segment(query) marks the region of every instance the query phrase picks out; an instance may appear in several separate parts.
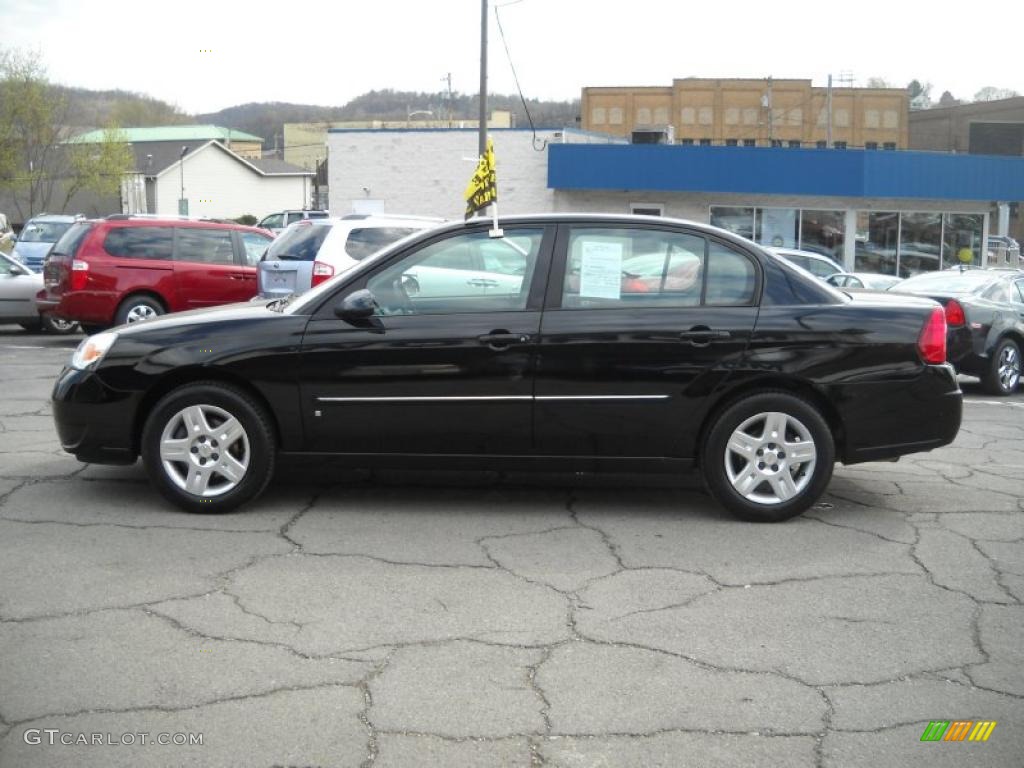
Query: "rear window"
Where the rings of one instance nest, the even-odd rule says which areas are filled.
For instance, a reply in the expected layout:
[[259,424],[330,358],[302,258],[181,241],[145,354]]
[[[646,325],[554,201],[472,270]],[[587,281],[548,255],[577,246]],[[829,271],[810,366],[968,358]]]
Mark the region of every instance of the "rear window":
[[351,230],[345,245],[345,250],[353,259],[360,260],[405,237],[417,231],[415,228],[390,227],[375,227],[373,228],[359,228]]
[[173,250],[173,229],[169,227],[122,227],[109,230],[104,242],[104,248],[111,256],[127,258],[155,260],[163,259],[171,260]]
[[299,225],[284,232],[273,242],[264,257],[265,260],[307,261],[314,261],[324,240],[332,229],[330,225]]
[[993,274],[984,270],[966,270],[962,272],[955,270],[920,274],[907,279],[899,284],[897,291],[920,292],[936,291],[947,292],[972,292],[981,288],[993,280]]
[[86,235],[90,230],[92,225],[85,222],[80,222],[72,225],[57,242],[51,251],[51,255],[69,256],[74,258]]

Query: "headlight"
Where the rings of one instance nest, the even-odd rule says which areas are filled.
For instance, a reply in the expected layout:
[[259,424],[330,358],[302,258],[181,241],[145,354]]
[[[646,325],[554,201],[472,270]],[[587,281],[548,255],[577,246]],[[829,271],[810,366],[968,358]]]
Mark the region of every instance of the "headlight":
[[79,345],[72,357],[71,367],[81,370],[85,370],[99,362],[113,345],[117,338],[117,333],[111,332],[104,332],[86,338]]

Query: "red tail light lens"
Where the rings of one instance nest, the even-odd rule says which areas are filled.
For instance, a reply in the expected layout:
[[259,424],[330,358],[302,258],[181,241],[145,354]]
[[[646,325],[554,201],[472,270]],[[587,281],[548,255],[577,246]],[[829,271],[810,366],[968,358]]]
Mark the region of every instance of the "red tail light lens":
[[952,326],[960,326],[965,324],[965,314],[962,307],[959,302],[954,299],[948,302],[945,307],[945,317],[947,325]]
[[946,348],[947,333],[946,312],[940,308],[935,308],[923,327],[918,340],[918,350],[923,361],[930,364],[939,364],[946,361],[947,347]]
[[71,264],[71,273],[70,286],[71,290],[80,290],[84,289],[87,283],[89,266],[88,262],[78,259],[74,259]]
[[330,278],[334,275],[334,268],[330,265],[319,261],[315,261],[313,266],[311,286],[314,287]]

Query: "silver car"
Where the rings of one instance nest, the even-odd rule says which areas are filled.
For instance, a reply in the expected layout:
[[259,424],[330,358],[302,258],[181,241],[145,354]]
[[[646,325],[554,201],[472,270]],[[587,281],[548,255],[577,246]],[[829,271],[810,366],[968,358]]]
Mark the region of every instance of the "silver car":
[[40,314],[36,304],[36,294],[43,289],[43,274],[34,272],[27,266],[0,252],[0,323],[17,323],[27,330],[32,331],[44,330],[48,332],[63,334],[78,331],[78,323]]

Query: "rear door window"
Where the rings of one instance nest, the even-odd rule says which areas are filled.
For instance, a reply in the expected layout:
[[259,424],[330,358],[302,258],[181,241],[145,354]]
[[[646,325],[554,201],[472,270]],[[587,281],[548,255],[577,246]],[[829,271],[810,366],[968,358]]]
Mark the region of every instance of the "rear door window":
[[110,256],[144,260],[171,260],[173,251],[174,234],[172,227],[121,227],[109,230],[104,242],[104,248]]
[[180,227],[177,231],[174,253],[176,261],[198,263],[231,265],[235,263],[234,254],[230,230],[207,229]]

